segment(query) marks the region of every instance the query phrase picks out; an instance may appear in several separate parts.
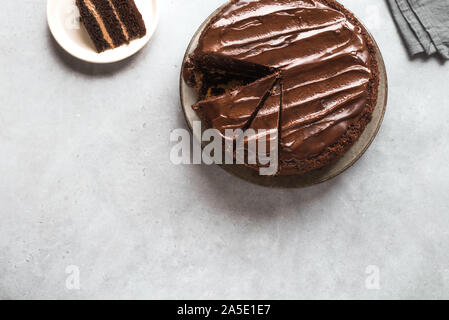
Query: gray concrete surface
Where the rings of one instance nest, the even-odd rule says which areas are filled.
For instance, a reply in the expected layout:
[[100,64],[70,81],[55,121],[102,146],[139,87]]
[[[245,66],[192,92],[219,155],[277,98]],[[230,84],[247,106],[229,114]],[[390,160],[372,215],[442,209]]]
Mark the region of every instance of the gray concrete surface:
[[[372,31],[384,55],[390,82],[390,97],[385,122],[375,142],[364,157],[350,170],[330,182],[306,189],[292,190],[271,190],[236,179],[216,166],[175,166],[169,161],[171,129],[185,127],[179,101],[178,78],[184,50],[197,27],[224,0],[162,0],[160,25],[149,46],[133,58],[112,66],[94,66],[76,60],[62,51],[54,41],[46,25],[46,3],[42,0],[25,1],[5,0],[0,11],[1,28],[0,71],[0,299],[55,298],[69,299],[92,298],[275,298],[368,298],[449,298],[449,167],[449,95],[448,86],[449,66],[436,59],[409,59],[383,0],[342,0]],[[76,281],[77,269],[79,273],[79,290]]]

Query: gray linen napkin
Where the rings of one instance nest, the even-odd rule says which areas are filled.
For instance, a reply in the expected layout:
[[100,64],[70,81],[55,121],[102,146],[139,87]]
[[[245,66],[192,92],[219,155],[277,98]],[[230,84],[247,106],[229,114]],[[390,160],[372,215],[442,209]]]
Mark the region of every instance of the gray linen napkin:
[[391,11],[400,31],[404,38],[410,53],[413,55],[424,52],[429,55],[439,52],[443,58],[449,59],[449,0],[388,0]]
[[395,20],[399,30],[409,50],[411,55],[414,55],[425,52],[425,51],[419,40],[416,36],[414,30],[412,29],[402,13],[396,1],[397,0],[388,0],[389,6],[390,4],[390,9]]

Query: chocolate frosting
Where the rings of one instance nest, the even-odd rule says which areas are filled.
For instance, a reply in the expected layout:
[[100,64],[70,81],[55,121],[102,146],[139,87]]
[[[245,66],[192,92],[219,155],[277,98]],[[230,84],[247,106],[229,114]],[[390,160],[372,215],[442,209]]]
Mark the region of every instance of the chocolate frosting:
[[[234,0],[214,17],[201,36],[197,48],[192,56],[208,54],[222,56],[271,68],[280,72],[282,80],[282,105],[280,126],[281,146],[279,156],[281,161],[290,162],[317,156],[339,140],[353,123],[359,120],[368,102],[369,96],[368,86],[373,73],[369,65],[370,54],[361,27],[351,22],[344,13],[328,5],[326,1],[310,0]],[[231,104],[221,103],[219,109],[222,114],[228,114]],[[272,108],[271,117],[279,117],[276,108]],[[262,115],[266,122],[270,109]]]

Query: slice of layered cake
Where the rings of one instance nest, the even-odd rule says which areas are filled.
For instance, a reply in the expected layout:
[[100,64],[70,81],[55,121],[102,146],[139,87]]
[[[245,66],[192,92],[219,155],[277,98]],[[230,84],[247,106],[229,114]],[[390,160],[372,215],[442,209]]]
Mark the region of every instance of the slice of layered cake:
[[135,4],[134,0],[76,0],[76,4],[80,12],[81,20],[85,27],[96,48],[99,53],[109,49],[113,49],[126,44],[133,40],[146,36],[146,29],[145,24],[139,11]]

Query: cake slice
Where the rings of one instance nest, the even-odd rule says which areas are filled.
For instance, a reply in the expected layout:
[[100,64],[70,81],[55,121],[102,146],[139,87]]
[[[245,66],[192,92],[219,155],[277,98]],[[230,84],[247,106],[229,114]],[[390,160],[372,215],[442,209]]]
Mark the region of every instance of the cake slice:
[[80,12],[81,20],[94,44],[96,49],[99,53],[109,49],[113,49],[126,44],[133,40],[146,36],[146,29],[145,24],[139,11],[135,4],[134,0],[76,0],[76,4]]
[[277,80],[278,75],[274,74],[258,80],[249,85],[243,86],[227,92],[225,94],[207,99],[199,102],[192,107],[197,113],[201,119],[205,129],[214,129],[218,130],[224,141],[229,140],[235,141],[237,137],[231,137],[226,135],[226,130],[246,130],[249,126],[270,93]]
[[[239,138],[237,142],[236,153],[236,159],[239,164],[244,164],[254,169],[259,170],[261,174],[275,176],[279,171],[279,133],[281,120],[282,86],[282,82],[279,80],[272,89],[270,94],[247,129],[244,135]],[[260,169],[265,169],[264,173]],[[266,170],[270,167],[270,171]]]

